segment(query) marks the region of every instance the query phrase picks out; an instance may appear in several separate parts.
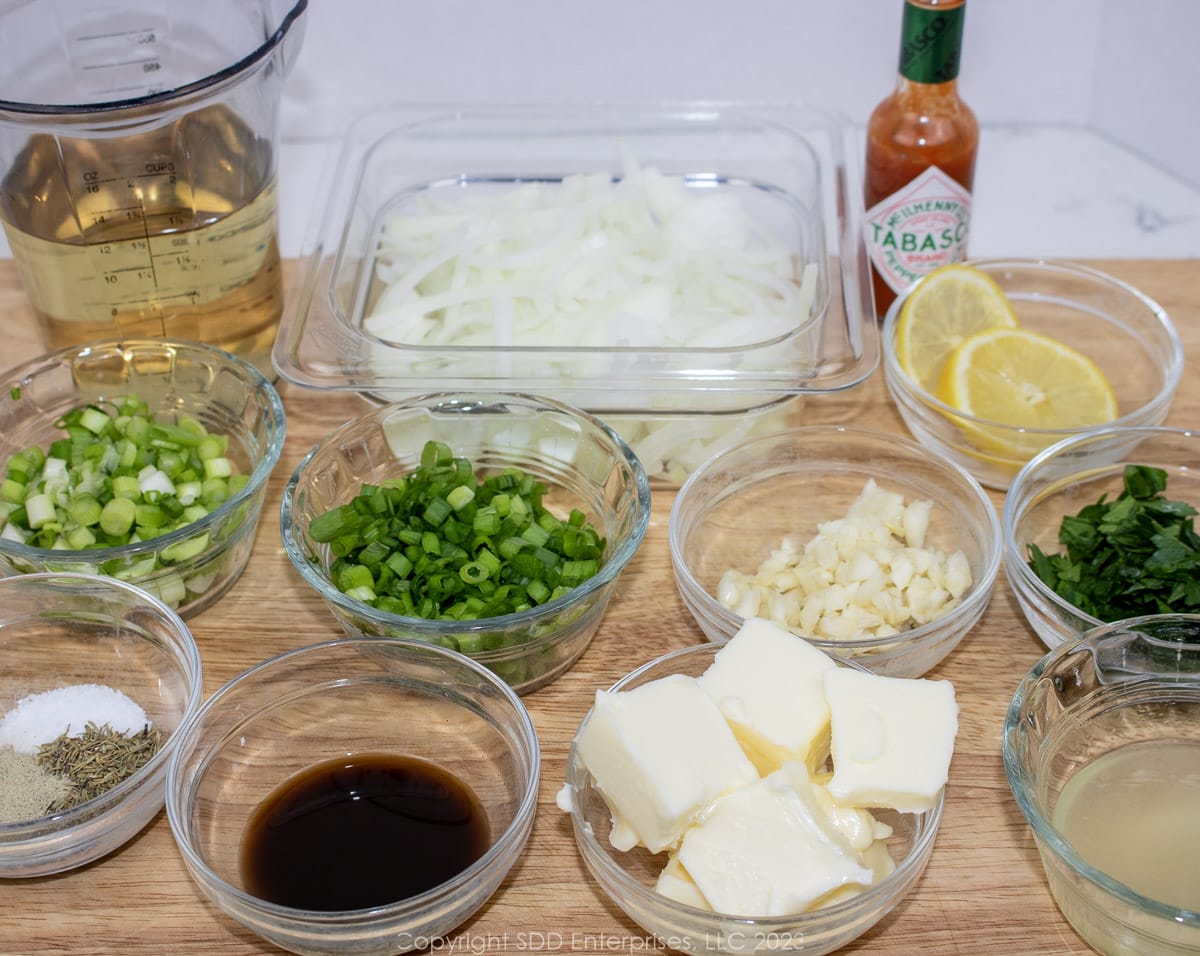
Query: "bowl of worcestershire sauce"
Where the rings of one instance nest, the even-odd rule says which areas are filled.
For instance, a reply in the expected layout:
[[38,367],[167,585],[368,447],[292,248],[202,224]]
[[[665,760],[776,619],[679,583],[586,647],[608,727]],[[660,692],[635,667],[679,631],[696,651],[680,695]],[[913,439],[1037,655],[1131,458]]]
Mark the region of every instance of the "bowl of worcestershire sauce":
[[216,909],[273,943],[298,954],[397,953],[420,947],[464,922],[495,892],[529,840],[541,763],[535,729],[516,693],[489,669],[445,648],[398,639],[350,638],[315,645],[275,657],[241,674],[216,693],[180,731],[180,746],[168,770],[167,809],[172,831],[189,872]]

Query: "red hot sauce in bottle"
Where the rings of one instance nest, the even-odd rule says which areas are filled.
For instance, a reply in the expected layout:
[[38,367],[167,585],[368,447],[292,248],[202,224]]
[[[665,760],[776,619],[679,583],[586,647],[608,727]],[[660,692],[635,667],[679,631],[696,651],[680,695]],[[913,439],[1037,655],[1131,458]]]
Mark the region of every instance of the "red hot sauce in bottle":
[[877,316],[882,317],[896,296],[924,275],[945,264],[965,260],[971,212],[971,194],[979,135],[977,119],[956,91],[966,0],[905,0],[897,89],[877,106],[868,121],[864,199],[866,211],[864,237],[871,264]]

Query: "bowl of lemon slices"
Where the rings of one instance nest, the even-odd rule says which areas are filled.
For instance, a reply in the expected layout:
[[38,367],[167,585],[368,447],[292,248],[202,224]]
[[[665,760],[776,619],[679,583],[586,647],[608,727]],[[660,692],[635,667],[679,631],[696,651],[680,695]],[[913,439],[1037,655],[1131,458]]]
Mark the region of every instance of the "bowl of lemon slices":
[[887,387],[908,429],[918,441],[960,464],[986,486],[1004,490],[1027,461],[1054,443],[1101,425],[1158,425],[1165,419],[1182,374],[1185,353],[1169,316],[1158,303],[1125,282],[1097,270],[1068,262],[996,259],[944,266],[920,280],[888,310],[883,327],[884,374]]

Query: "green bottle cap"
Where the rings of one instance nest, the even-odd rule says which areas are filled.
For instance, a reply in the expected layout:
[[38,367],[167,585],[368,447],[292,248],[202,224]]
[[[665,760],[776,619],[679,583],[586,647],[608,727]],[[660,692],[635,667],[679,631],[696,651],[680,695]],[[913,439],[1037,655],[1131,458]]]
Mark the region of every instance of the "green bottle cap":
[[899,73],[912,82],[933,84],[951,81],[958,77],[965,8],[965,3],[951,8],[932,8],[921,6],[909,0],[904,7]]

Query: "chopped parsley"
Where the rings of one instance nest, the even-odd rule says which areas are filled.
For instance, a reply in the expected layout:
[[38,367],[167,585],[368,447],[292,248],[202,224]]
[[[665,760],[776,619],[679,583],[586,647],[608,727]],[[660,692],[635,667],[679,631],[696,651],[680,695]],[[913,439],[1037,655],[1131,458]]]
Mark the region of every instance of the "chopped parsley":
[[1031,543],[1029,565],[1035,574],[1063,599],[1104,623],[1145,614],[1200,612],[1200,538],[1193,526],[1196,507],[1166,497],[1167,472],[1155,467],[1127,465],[1123,474],[1123,491],[1111,502],[1106,496],[1061,520],[1058,537],[1066,552],[1048,555]]

